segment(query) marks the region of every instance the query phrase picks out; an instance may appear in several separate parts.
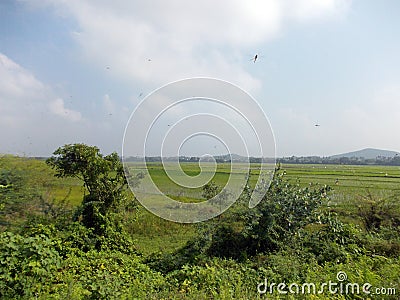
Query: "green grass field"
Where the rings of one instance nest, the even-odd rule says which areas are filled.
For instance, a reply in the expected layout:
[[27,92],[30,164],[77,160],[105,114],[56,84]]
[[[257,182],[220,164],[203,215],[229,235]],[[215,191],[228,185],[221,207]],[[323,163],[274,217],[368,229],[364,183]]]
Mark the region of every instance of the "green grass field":
[[[297,183],[301,186],[316,185],[328,185],[332,188],[328,204],[330,209],[337,212],[340,218],[346,221],[360,224],[360,220],[356,218],[355,212],[362,200],[370,198],[371,202],[386,199],[396,201],[400,192],[400,167],[380,166],[319,165],[299,165],[287,164],[281,166],[281,171],[286,172],[286,177],[290,182]],[[141,216],[141,222],[132,226],[133,235],[142,242],[142,250],[148,253],[159,249],[160,241],[163,249],[172,250],[180,246],[194,234],[193,226],[173,223],[162,220],[143,209]],[[184,202],[196,202],[200,200],[204,201],[201,188],[189,189],[180,187],[168,178],[160,163],[149,163],[148,168],[152,178],[161,191],[173,199]],[[221,187],[227,182],[230,172],[230,163],[219,164],[212,180]],[[194,176],[199,173],[198,163],[182,163],[181,166],[185,173]],[[251,165],[250,185],[254,187],[259,171],[259,165]],[[245,176],[246,168],[236,167],[237,171],[234,175],[241,179]],[[133,169],[138,170],[145,167],[136,165]],[[152,194],[147,197],[154,197]]]
[[[311,184],[328,185],[332,188],[331,197],[331,204],[338,205],[349,205],[360,197],[364,197],[370,194],[375,197],[380,198],[396,196],[400,194],[400,167],[386,166],[360,166],[338,165],[301,165],[287,164],[281,166],[281,170],[285,171],[287,179],[291,182],[297,183],[301,186],[306,186]],[[182,188],[170,180],[160,164],[151,162],[148,166],[149,172],[153,180],[162,192],[175,199],[179,200],[186,197],[186,200],[203,200],[201,188],[190,189],[186,188]],[[212,179],[215,183],[221,187],[225,185],[230,175],[230,164],[219,164],[215,174]],[[186,174],[196,175],[200,172],[198,165],[194,163],[182,163],[182,168]],[[259,171],[257,165],[252,165],[250,173],[250,185],[254,187]],[[237,180],[244,178],[246,171],[245,166],[241,167],[240,164],[233,176],[237,176]],[[134,169],[141,169],[135,166]]]
[[329,206],[333,210],[339,213],[343,220],[359,224],[359,220],[354,216],[360,205],[365,204],[365,201],[380,201],[397,202],[392,204],[397,209],[399,205],[398,201],[400,193],[400,167],[394,166],[363,166],[341,165],[292,165],[288,164],[281,167],[286,171],[288,179],[293,182],[298,182],[301,186],[305,186],[311,183],[318,184],[325,184],[331,187]]
[[[286,177],[289,181],[299,183],[302,187],[311,184],[328,185],[332,187],[331,198],[332,204],[339,205],[348,205],[360,198],[371,194],[378,198],[392,197],[400,195],[400,167],[388,166],[360,166],[338,165],[303,165],[287,164],[281,166],[281,170],[286,171]],[[0,168],[21,170],[29,175],[29,184],[46,193],[57,200],[67,199],[71,204],[76,205],[81,202],[84,191],[82,184],[79,180],[69,178],[59,179],[54,177],[54,173],[43,161],[10,157],[0,157]],[[148,169],[154,182],[162,192],[179,201],[203,201],[202,188],[182,188],[168,177],[160,163],[148,163]],[[231,173],[230,163],[218,164],[216,172],[211,178],[221,188],[225,185]],[[196,176],[201,172],[197,163],[181,163],[183,171],[190,176]],[[250,185],[254,187],[259,171],[257,165],[252,165],[250,175]],[[239,165],[233,174],[239,181],[244,178],[246,172],[245,165]],[[137,171],[145,167],[138,164],[134,167]],[[213,170],[205,170],[207,174]]]
[[[355,212],[358,208],[359,203],[364,199],[380,200],[385,199],[397,201],[400,191],[400,167],[382,166],[317,165],[301,165],[287,164],[281,166],[281,171],[286,172],[286,178],[291,182],[297,183],[301,186],[306,186],[312,184],[331,186],[329,205],[330,209],[336,211],[343,220],[355,223],[360,223],[355,216]],[[85,191],[80,180],[69,178],[59,179],[54,177],[54,173],[43,161],[3,156],[0,160],[0,168],[18,170],[25,173],[27,178],[27,184],[37,192],[41,193],[45,197],[56,202],[65,200],[73,206],[80,204]],[[140,222],[135,222],[128,226],[130,232],[139,242],[139,247],[145,254],[161,250],[172,251],[183,245],[194,233],[194,226],[189,224],[179,224],[164,220],[152,214],[142,207],[138,217]],[[193,202],[204,201],[201,188],[183,188],[168,178],[160,163],[148,163],[148,169],[152,179],[160,190],[173,199],[184,202]],[[238,181],[242,181],[246,173],[245,164],[236,164],[233,174],[229,163],[218,164],[215,174],[209,177],[220,187],[225,185],[231,173]],[[198,163],[181,163],[182,170],[188,175],[195,176],[199,174],[200,170]],[[254,187],[259,171],[259,165],[251,165],[250,178],[250,185]],[[138,163],[132,163],[131,167],[136,171],[143,169],[145,166]],[[203,171],[207,173],[214,171],[206,167]],[[152,197],[158,200],[156,196],[150,194],[145,196]]]
[[[286,171],[288,179],[293,182],[298,182],[301,186],[305,186],[311,183],[315,184],[328,185],[334,189],[336,201],[340,201],[341,197],[361,195],[369,191],[377,196],[400,193],[400,167],[394,166],[366,166],[332,165],[285,164],[281,165],[281,169]],[[182,192],[182,188],[170,180],[163,169],[161,164],[157,163],[149,163],[148,168],[153,180],[162,191],[173,196],[179,196]],[[229,163],[219,164],[215,174],[212,179],[217,185],[222,186],[226,183],[231,172]],[[197,164],[193,163],[181,163],[182,168],[185,173],[192,176],[199,174],[199,168]],[[254,186],[259,171],[257,165],[251,165],[250,180],[251,185]],[[192,198],[197,199],[201,199],[201,188],[184,191]],[[245,165],[237,164],[238,166],[234,175],[240,175],[244,176],[246,171]],[[135,166],[135,169],[145,168],[143,166]],[[210,172],[206,169],[205,172]]]

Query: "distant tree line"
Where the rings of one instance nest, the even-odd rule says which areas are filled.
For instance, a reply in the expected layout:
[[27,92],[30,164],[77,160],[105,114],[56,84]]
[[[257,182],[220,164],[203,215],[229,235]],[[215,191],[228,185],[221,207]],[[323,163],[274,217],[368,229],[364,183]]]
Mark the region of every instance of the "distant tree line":
[[[267,163],[271,163],[275,162],[275,159],[271,158],[249,157],[249,158],[238,156],[230,157],[228,154],[223,156],[214,156],[214,160],[218,163],[240,162],[261,163],[262,161]],[[157,156],[150,157],[146,156],[145,159],[146,162],[155,162],[168,161],[191,162],[199,162],[201,157],[193,156],[166,157]],[[123,159],[123,161],[128,162],[141,162],[144,158],[131,156]],[[209,161],[209,162],[213,161],[212,158],[206,158],[201,159],[205,162]]]
[[[309,156],[302,156],[300,157],[296,156],[277,158],[275,162],[286,164],[327,164],[350,165],[373,165],[396,166],[400,166],[400,156],[397,155],[393,157],[378,156],[375,158],[353,157],[331,157]],[[246,162],[248,158],[238,156],[231,159],[229,156],[216,156],[214,158],[217,163],[242,162]],[[165,161],[194,162],[198,162],[201,158],[194,156],[181,156],[177,157],[168,157],[162,159]],[[162,158],[159,156],[155,157],[145,157],[146,162],[161,162]],[[251,163],[261,163],[262,159],[257,157],[249,157],[248,160]],[[142,161],[142,159],[137,157],[128,157],[123,160],[129,162]],[[272,159],[263,158],[263,161],[269,163],[275,161]],[[203,161],[208,161],[205,158]],[[211,158],[207,159],[211,161]]]
[[378,156],[374,159],[361,157],[321,157],[317,156],[299,157],[294,156],[288,157],[278,158],[277,162],[289,164],[330,164],[353,165],[379,165],[396,166],[400,166],[400,156],[395,155],[397,156],[391,157]]
[[[375,158],[353,157],[331,157],[309,156],[294,156],[278,158],[276,160],[277,163],[288,164],[327,164],[350,165],[372,165],[395,166],[400,166],[400,154],[392,157],[378,156]],[[145,157],[145,161],[148,162],[175,161],[184,162],[198,162],[201,158],[193,156],[166,157],[162,159],[159,155],[152,157]],[[242,162],[246,162],[248,158],[237,156],[231,159],[228,154],[223,156],[215,156],[214,158],[217,163]],[[123,159],[126,162],[141,162],[143,158],[130,156]],[[249,157],[248,160],[251,163],[261,163],[262,159],[258,157]],[[263,161],[267,163],[273,163],[275,159],[269,158],[263,158]],[[45,157],[32,157],[32,159],[44,160],[48,159]],[[207,160],[207,158],[202,161],[212,161],[211,158]]]

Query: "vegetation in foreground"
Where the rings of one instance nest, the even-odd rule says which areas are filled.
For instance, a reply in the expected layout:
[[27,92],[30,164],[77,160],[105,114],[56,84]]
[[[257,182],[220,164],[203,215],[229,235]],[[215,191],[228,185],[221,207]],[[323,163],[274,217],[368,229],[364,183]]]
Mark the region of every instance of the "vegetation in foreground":
[[[122,166],[116,154],[103,156],[96,147],[77,144],[59,148],[45,166],[42,162],[12,157],[0,157],[0,225],[2,229],[0,244],[0,298],[5,299],[161,299],[211,299],[298,298],[345,299],[349,298],[398,299],[400,279],[400,211],[397,197],[381,199],[369,193],[357,203],[353,219],[345,218],[337,208],[329,205],[331,191],[327,185],[307,185],[287,180],[284,171],[278,169],[271,186],[261,203],[254,209],[247,209],[248,198],[251,193],[250,183],[237,203],[220,217],[195,225],[176,224],[161,220],[145,211],[128,192]],[[340,282],[348,284],[371,284],[371,294],[347,294],[338,292],[333,294],[326,290],[321,294],[316,293],[280,294],[275,287],[272,295],[267,288],[261,295],[265,282],[291,284],[314,283],[317,287],[330,281],[339,283],[338,272],[345,272],[347,278]],[[203,189],[203,196],[207,198],[218,189],[213,182]],[[79,205],[72,205],[68,199],[78,195],[83,194]],[[60,186],[66,196],[60,198]],[[161,246],[157,249],[149,249],[156,244]],[[377,295],[378,291],[387,295]]]

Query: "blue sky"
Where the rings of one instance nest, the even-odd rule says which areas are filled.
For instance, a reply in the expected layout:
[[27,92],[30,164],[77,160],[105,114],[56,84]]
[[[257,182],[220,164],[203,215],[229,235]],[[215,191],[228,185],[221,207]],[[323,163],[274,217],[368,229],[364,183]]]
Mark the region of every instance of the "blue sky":
[[[2,0],[0,4],[0,94],[0,153],[49,156],[58,146],[68,143],[83,142],[99,146],[103,152],[121,151],[124,129],[133,110],[148,93],[172,81],[195,76],[213,77],[229,81],[247,91],[257,100],[269,118],[276,141],[277,155],[328,155],[371,147],[400,151],[400,141],[397,137],[400,121],[400,3],[396,1],[297,0],[241,1],[121,1],[80,1],[48,0],[16,1]],[[195,143],[186,147],[186,154],[199,154]],[[217,155],[219,150],[212,147],[211,141],[209,153]],[[256,52],[260,56],[255,64],[250,60]],[[207,151],[207,145],[204,138],[202,151]]]

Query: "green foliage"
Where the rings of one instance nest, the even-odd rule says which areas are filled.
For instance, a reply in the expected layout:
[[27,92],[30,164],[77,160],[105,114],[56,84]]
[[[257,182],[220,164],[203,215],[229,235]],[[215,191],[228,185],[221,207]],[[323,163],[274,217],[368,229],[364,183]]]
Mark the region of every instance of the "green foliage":
[[362,236],[362,242],[367,252],[371,254],[371,255],[375,255],[387,257],[400,257],[400,233],[398,228],[388,227],[381,227],[378,232],[368,233]]
[[73,222],[68,224],[64,227],[59,227],[60,224],[53,224],[47,225],[37,224],[29,228],[24,234],[30,236],[39,235],[43,235],[53,240],[55,248],[63,259],[71,255],[78,254],[94,250],[98,241],[98,237],[94,234],[92,229],[88,228],[77,222]]
[[[105,250],[100,252],[93,250],[86,252],[70,249],[77,246],[71,244],[71,240],[50,239],[46,234],[56,233],[50,228],[43,227],[36,231],[46,232],[31,236],[25,237],[8,232],[2,233],[0,237],[0,298],[12,299],[17,298],[32,298],[39,295],[44,299],[56,297],[83,299],[118,299],[129,295],[130,299],[155,293],[165,286],[164,278],[142,263],[140,257],[132,254],[123,254],[122,252]],[[64,252],[64,260],[58,251]]]
[[368,190],[366,195],[359,200],[357,213],[360,217],[367,231],[374,231],[378,230],[383,226],[387,226],[400,228],[400,217],[399,210],[400,204],[396,201],[395,197],[377,198]]
[[233,299],[239,296],[243,297],[254,298],[256,295],[254,287],[257,287],[257,277],[263,273],[257,274],[257,271],[250,266],[237,264],[236,262],[230,260],[212,259],[202,265],[185,265],[180,269],[171,273],[167,276],[169,283],[178,290],[180,294],[189,297],[213,299]]
[[349,257],[353,255],[357,255],[365,253],[362,241],[360,239],[361,230],[357,226],[343,223],[334,216],[328,215],[322,216],[320,224],[312,224],[299,231],[294,242],[296,246],[306,252],[314,255],[316,260],[322,265],[327,262],[346,262]]
[[220,188],[219,186],[214,183],[216,182],[211,181],[203,186],[202,190],[202,196],[207,200],[209,200],[217,195]]
[[128,255],[113,251],[89,251],[78,256],[76,255],[70,256],[63,261],[62,267],[57,274],[57,283],[52,286],[52,293],[62,295],[66,298],[70,299],[73,294],[76,299],[133,299],[143,298],[150,295],[154,295],[166,286],[165,279],[158,273],[152,271],[149,267],[142,263],[140,257],[133,255]]
[[0,233],[0,298],[32,297],[47,290],[46,283],[54,279],[54,275],[61,263],[60,257],[57,251],[55,250],[53,241],[44,235],[38,235],[26,237],[8,232]]
[[253,253],[276,250],[282,248],[296,233],[300,229],[308,224],[316,222],[321,213],[320,209],[330,188],[326,186],[313,188],[294,185],[284,180],[284,173],[278,173],[272,181],[271,186],[263,200],[258,206],[248,212],[245,216],[245,230],[244,235],[247,236],[250,244],[250,252]]
[[243,260],[257,253],[276,251],[285,247],[293,240],[298,232],[308,224],[319,222],[322,214],[321,207],[327,196],[329,190],[327,186],[311,188],[291,184],[285,180],[283,172],[278,172],[264,198],[259,205],[252,209],[248,209],[244,204],[248,203],[250,193],[248,185],[240,200],[229,211],[225,213],[217,220],[212,220],[200,226],[198,241],[191,243],[191,252],[195,251],[213,256],[232,258]]
[[118,156],[115,152],[107,156],[103,156],[97,147],[83,144],[74,144],[61,147],[55,151],[53,156],[46,161],[48,165],[55,169],[57,177],[75,177],[81,179],[84,183],[85,188],[88,190],[88,194],[84,196],[80,213],[82,217],[82,223],[89,228],[93,228],[95,234],[101,236],[106,234],[107,230],[107,225],[110,224],[109,215],[110,210],[117,207],[126,200],[125,190],[127,183],[122,164]]

